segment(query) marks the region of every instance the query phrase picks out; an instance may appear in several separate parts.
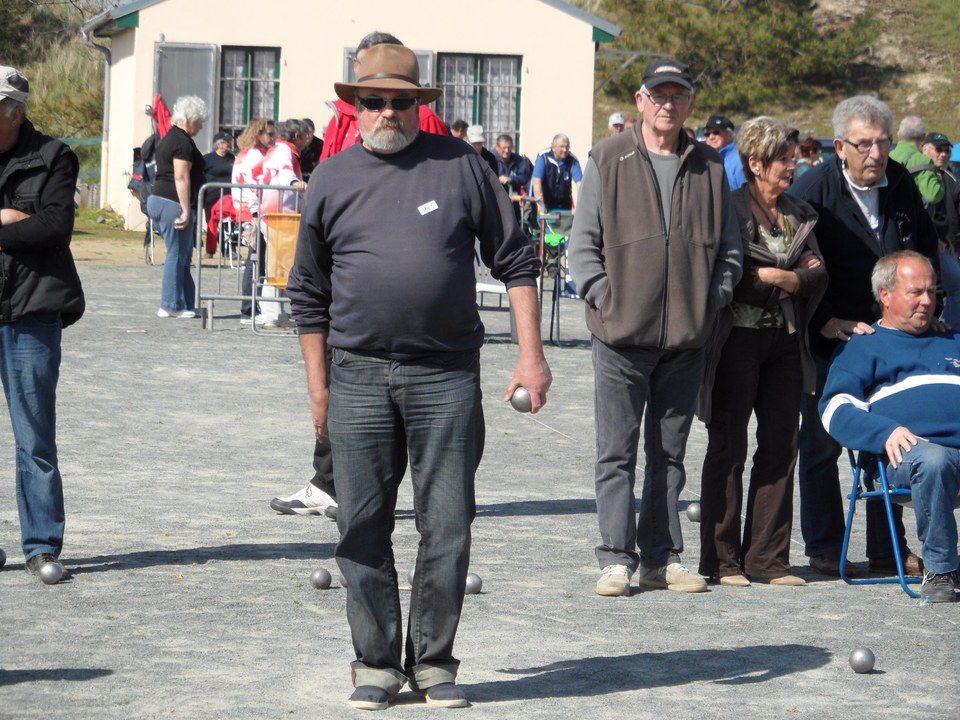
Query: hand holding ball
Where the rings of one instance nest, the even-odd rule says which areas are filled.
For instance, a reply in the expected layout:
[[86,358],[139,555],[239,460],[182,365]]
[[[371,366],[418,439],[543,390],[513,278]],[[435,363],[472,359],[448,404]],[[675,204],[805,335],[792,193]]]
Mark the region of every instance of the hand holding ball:
[[531,412],[532,407],[532,403],[530,395],[526,388],[518,386],[511,397],[510,401],[514,409],[519,412],[526,413]]

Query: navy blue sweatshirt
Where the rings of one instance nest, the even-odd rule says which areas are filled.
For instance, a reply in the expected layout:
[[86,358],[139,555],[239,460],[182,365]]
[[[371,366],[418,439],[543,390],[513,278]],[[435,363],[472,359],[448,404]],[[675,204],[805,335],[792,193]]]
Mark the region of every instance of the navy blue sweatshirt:
[[497,178],[478,153],[460,139],[421,132],[410,146],[395,154],[377,154],[357,144],[319,164],[311,178],[304,203],[295,261],[286,289],[300,334],[328,332],[328,345],[400,359],[441,352],[459,352],[479,349],[485,333],[476,304],[475,279],[475,244],[479,239],[480,258],[507,287],[535,285],[540,261],[517,225],[511,202],[502,191]]

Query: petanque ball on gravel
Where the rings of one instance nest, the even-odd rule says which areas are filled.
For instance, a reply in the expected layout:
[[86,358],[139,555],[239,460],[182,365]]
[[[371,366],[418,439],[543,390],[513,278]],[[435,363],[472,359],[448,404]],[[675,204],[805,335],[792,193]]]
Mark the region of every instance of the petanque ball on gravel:
[[7,558],[6,554],[4,550],[0,549],[0,568],[2,568],[5,564]]
[[322,589],[324,590],[330,588],[332,580],[331,574],[325,568],[318,568],[311,573],[310,580],[312,586],[317,589]]
[[864,647],[860,647],[853,650],[849,657],[849,662],[852,669],[859,674],[866,674],[873,670],[875,663],[875,654],[868,648]]
[[515,389],[510,401],[514,409],[522,413],[527,413],[531,411],[532,407],[532,403],[530,395],[527,389],[521,386],[520,386]]
[[699,523],[701,520],[701,506],[699,502],[692,502],[687,505],[686,512],[688,519],[692,522]]
[[465,588],[465,594],[480,594],[482,587],[482,580],[479,575],[472,573],[467,574]]
[[38,574],[43,583],[49,585],[57,584],[63,577],[63,572],[62,567],[59,563],[47,562],[40,566]]
[[409,569],[407,576],[408,582],[412,588],[414,582],[415,574],[416,570],[416,566],[414,565]]

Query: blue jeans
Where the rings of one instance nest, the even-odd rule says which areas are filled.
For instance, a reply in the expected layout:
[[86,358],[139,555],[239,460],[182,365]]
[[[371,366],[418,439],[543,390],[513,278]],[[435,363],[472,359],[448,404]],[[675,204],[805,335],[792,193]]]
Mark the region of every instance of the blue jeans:
[[195,242],[195,213],[192,212],[190,222],[182,229],[175,229],[175,222],[180,215],[181,209],[180,204],[154,195],[149,197],[147,203],[148,216],[155,222],[166,244],[166,255],[164,264],[160,307],[169,312],[181,312],[194,309],[195,301],[195,285],[192,275],[192,254]]
[[[704,350],[671,351],[643,348],[609,346],[594,337],[592,341],[595,378],[595,418],[597,458],[595,468],[595,479],[598,519],[602,543],[595,550],[600,566],[623,564],[635,571],[640,564],[651,569],[679,561],[684,547],[676,504],[686,479],[683,461],[704,367]],[[644,434],[645,467],[639,517],[635,520],[635,486],[640,428],[645,409]]]
[[[348,585],[347,610],[357,661],[352,664],[355,685],[375,685],[395,694],[407,679],[421,689],[454,680],[460,663],[453,657],[453,645],[461,611],[471,543],[470,526],[475,515],[474,476],[483,450],[484,432],[479,375],[479,352],[441,353],[408,361],[394,360],[333,348],[331,361],[329,423],[338,504],[337,521],[341,536],[336,551],[338,565]],[[405,657],[401,662],[402,625],[399,592],[391,538],[397,494],[409,456],[417,527],[420,537],[408,622]]]
[[958,569],[958,534],[954,508],[960,489],[960,451],[930,442],[921,441],[904,455],[902,463],[895,469],[887,465],[888,481],[892,487],[910,489],[916,517],[918,536],[922,544],[922,556],[926,570],[938,574],[953,572]]
[[0,324],[0,376],[9,410],[16,447],[16,483],[22,547],[25,560],[43,552],[59,557],[63,543],[65,512],[61,477],[58,467],[55,422],[56,393],[61,357],[61,324],[59,315],[52,314],[48,317],[32,315],[15,322]]
[[[804,394],[802,398],[798,472],[801,530],[805,545],[805,554],[811,557],[841,552],[845,526],[843,503],[844,494],[840,487],[838,463],[843,448],[823,429],[818,409],[830,364],[829,358],[814,354],[817,376],[817,393],[813,396]],[[885,558],[894,555],[882,499],[869,499],[866,504],[866,553],[868,558]],[[903,506],[894,505],[893,512],[900,548],[906,553],[907,547],[902,519]],[[852,475],[849,483],[844,486],[852,487]]]

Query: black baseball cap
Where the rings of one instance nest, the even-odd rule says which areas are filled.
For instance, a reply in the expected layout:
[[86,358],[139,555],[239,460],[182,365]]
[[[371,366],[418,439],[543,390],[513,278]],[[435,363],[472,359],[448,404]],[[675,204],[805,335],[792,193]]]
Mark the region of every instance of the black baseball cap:
[[720,115],[711,115],[706,122],[705,128],[712,128],[720,130],[726,130],[733,131],[735,128],[733,123],[728,117]]
[[650,62],[643,72],[642,84],[648,91],[664,83],[674,83],[682,86],[693,92],[694,90],[692,74],[686,64],[674,59],[661,60]]
[[937,132],[931,132],[925,136],[922,144],[940,145],[953,145],[945,134]]

